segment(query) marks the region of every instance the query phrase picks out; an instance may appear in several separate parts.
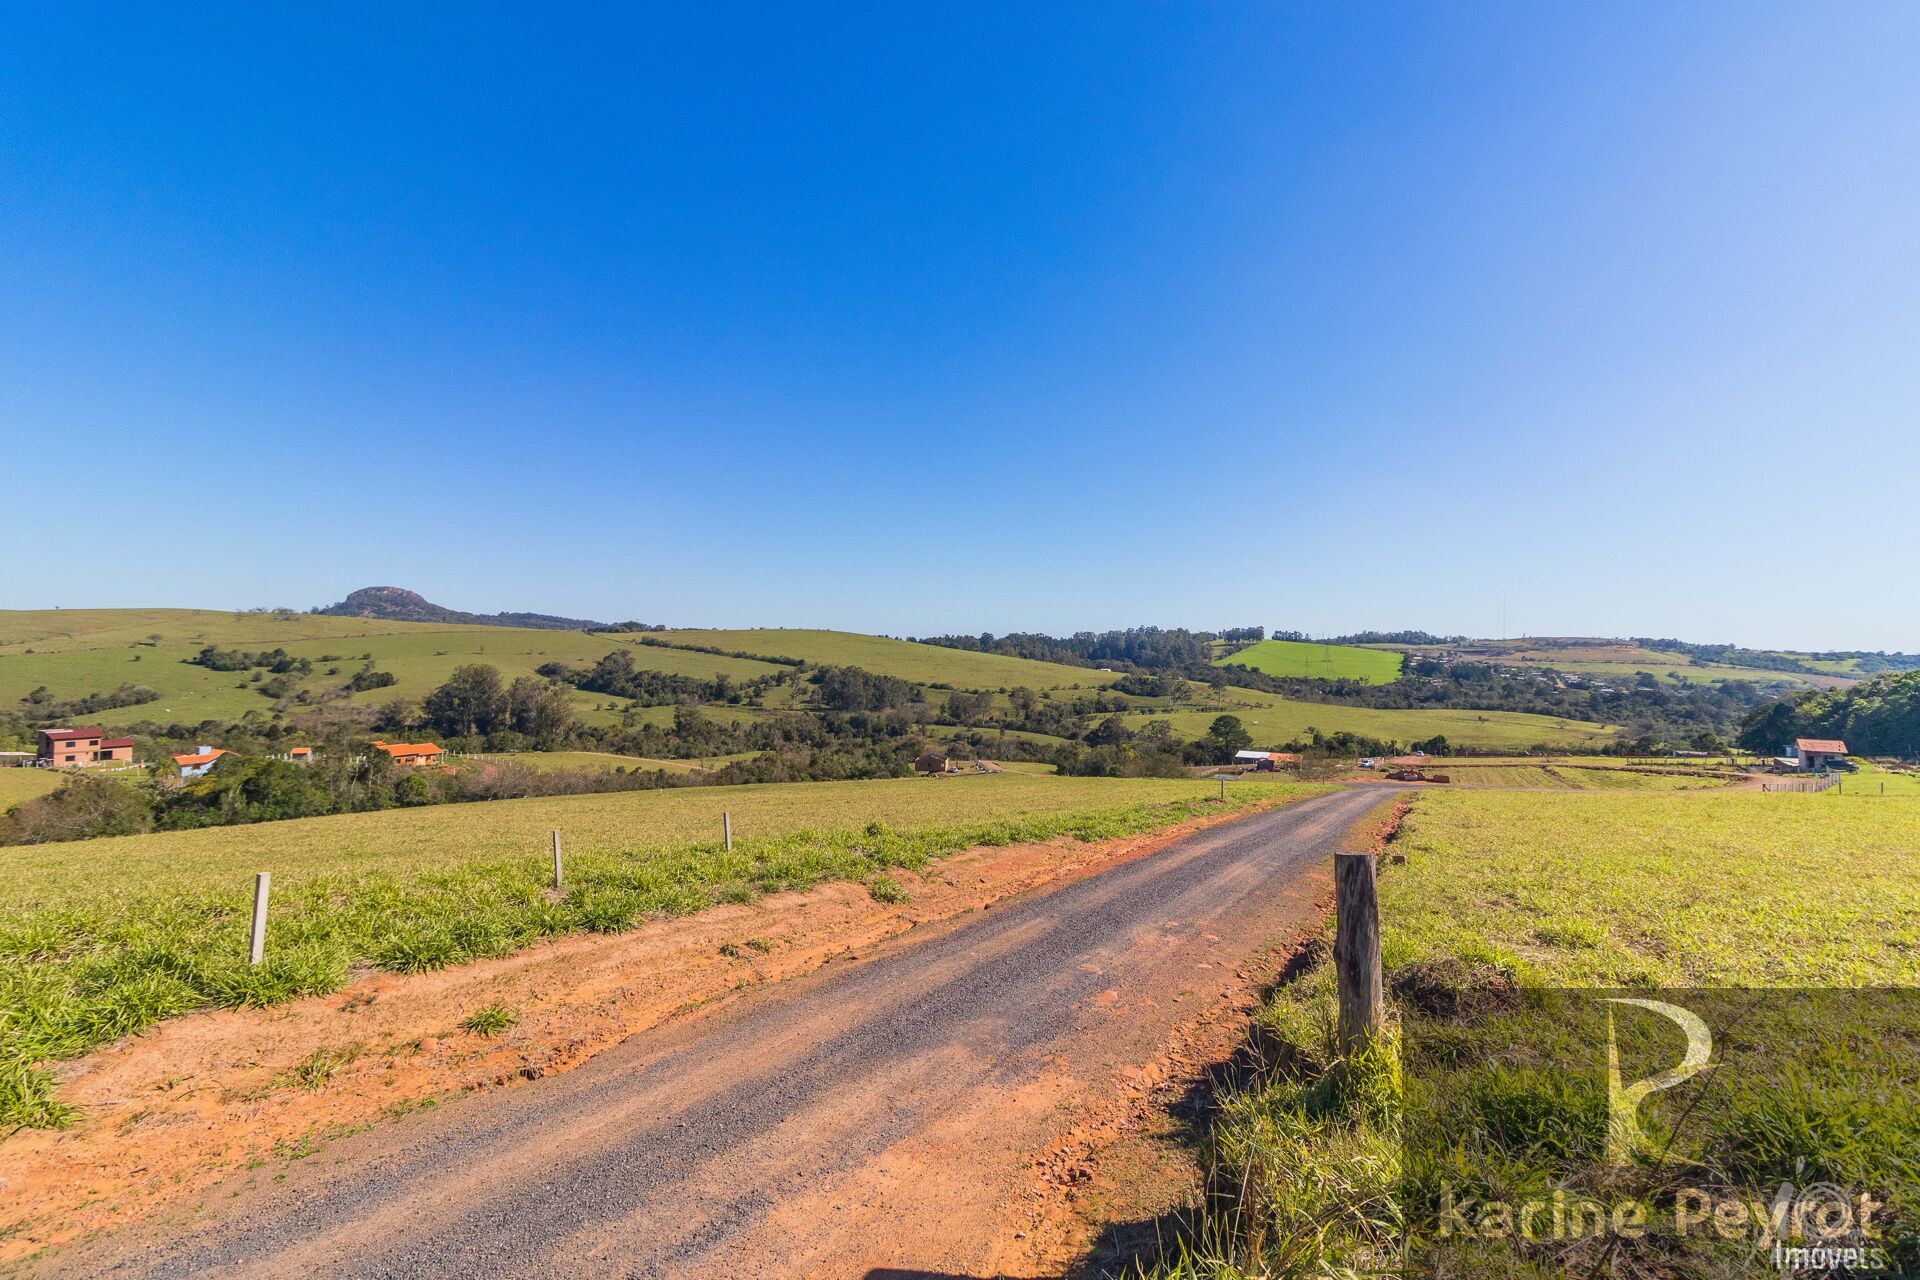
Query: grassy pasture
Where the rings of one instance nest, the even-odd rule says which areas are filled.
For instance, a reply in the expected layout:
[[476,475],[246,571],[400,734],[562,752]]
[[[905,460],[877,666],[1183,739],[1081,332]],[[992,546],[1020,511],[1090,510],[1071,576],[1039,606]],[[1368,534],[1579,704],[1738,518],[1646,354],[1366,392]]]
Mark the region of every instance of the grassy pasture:
[[700,761],[659,759],[591,751],[525,752],[487,753],[465,757],[461,760],[522,764],[538,770],[549,771],[592,769],[610,771],[620,768],[643,771],[663,770],[682,774],[694,772]]
[[[1442,1183],[1486,1199],[1530,1199],[1570,1184],[1575,1195],[1619,1177],[1587,1155],[1605,1123],[1604,1086],[1538,1066],[1569,1061],[1566,1020],[1553,1016],[1552,988],[1884,988],[1920,984],[1920,800],[1835,804],[1819,796],[1662,792],[1537,794],[1435,790],[1421,793],[1394,847],[1407,861],[1380,868],[1379,895],[1387,980],[1402,1019],[1384,1050],[1336,1066],[1333,971],[1325,964],[1279,992],[1257,1016],[1254,1043],[1265,1066],[1225,1096],[1201,1152],[1209,1171],[1238,1203],[1196,1220],[1151,1280],[1376,1274],[1400,1261],[1405,1215],[1431,1222]],[[1690,1131],[1680,1160],[1764,1198],[1783,1181],[1855,1184],[1905,1158],[1894,1189],[1909,1187],[1919,1119],[1914,1027],[1892,1009],[1881,1023],[1823,1027],[1820,1050],[1724,1078],[1726,1115]],[[1609,1273],[1591,1253],[1554,1243],[1521,1257],[1504,1242],[1420,1273],[1537,1279]],[[1745,1276],[1739,1240],[1721,1269],[1665,1265],[1635,1274]],[[1779,1025],[1763,1012],[1731,1040],[1767,1044]],[[1680,1114],[1658,1098],[1648,1105],[1656,1132]],[[1896,1201],[1884,1220],[1914,1227],[1916,1205]],[[1586,1064],[1599,1052],[1582,1032],[1571,1058]]]
[[[1222,808],[1209,784],[1200,781],[1080,779],[1008,773],[944,778],[691,789],[464,804],[7,849],[0,885],[0,1125],[58,1123],[63,1111],[38,1061],[69,1056],[157,1020],[211,1005],[266,1004],[342,986],[356,960],[407,973],[511,952],[544,937],[582,930],[617,932],[643,919],[837,879],[874,880],[893,867],[916,867],[965,847],[1063,836],[1091,839],[1148,830]],[[261,868],[275,873],[266,964],[245,964],[252,873]],[[1313,795],[1325,788],[1252,782],[1231,789],[1226,808]],[[567,890],[557,901],[549,895],[548,832],[561,829],[567,852]],[[731,812],[736,846],[728,853],[720,843],[722,811]]]
[[[1390,964],[1404,965],[1422,957],[1471,951],[1496,955],[1538,981],[1575,985],[1912,985],[1920,976],[1920,805],[1831,805],[1820,796],[1747,793],[1545,795],[1431,792],[1422,796],[1396,845],[1409,862],[1381,879],[1381,908]],[[1591,946],[1542,941],[1541,923],[1591,925]]]
[[1312,726],[1327,734],[1343,730],[1406,744],[1443,734],[1452,744],[1487,749],[1522,749],[1541,743],[1566,746],[1603,742],[1616,732],[1613,727],[1528,713],[1437,709],[1393,710],[1302,702],[1237,688],[1227,694],[1232,703],[1224,710],[1179,710],[1169,714],[1129,713],[1124,720],[1131,729],[1142,729],[1155,718],[1169,720],[1176,735],[1188,739],[1202,737],[1218,714],[1237,715],[1260,748],[1301,739]]
[[1390,683],[1400,678],[1401,659],[1398,652],[1385,649],[1269,639],[1261,641],[1228,656],[1216,659],[1213,665],[1242,665],[1273,676],[1321,679],[1353,679],[1376,684]]
[[1797,673],[1725,664],[1692,665],[1684,655],[1651,649],[1625,642],[1578,644],[1548,640],[1471,640],[1456,646],[1407,646],[1405,652],[1427,657],[1450,651],[1480,661],[1509,666],[1547,668],[1604,681],[1629,682],[1642,672],[1680,683],[1705,683],[1732,680],[1820,685],[1838,683],[1851,663],[1817,662],[1812,665],[1832,674],[1811,676]]
[[794,629],[753,629],[749,630],[687,630],[656,633],[659,639],[760,655],[793,657],[821,665],[848,665],[922,684],[943,683],[966,689],[1033,688],[1099,688],[1119,678],[1115,673],[993,654],[979,653],[847,632]]
[[47,769],[6,767],[0,769],[0,814],[23,802],[51,792],[60,785],[63,776],[57,771]]
[[1855,761],[1858,771],[1854,775],[1842,777],[1836,786],[1819,794],[1839,798],[1920,797],[1920,775],[1909,772],[1897,772],[1883,768],[1868,761]]
[[[234,614],[183,610],[0,611],[0,704],[10,704],[43,684],[58,699],[108,691],[124,683],[149,686],[162,695],[158,702],[95,713],[86,719],[107,726],[152,720],[192,723],[204,719],[239,719],[250,711],[268,712],[273,705],[242,672],[214,672],[185,662],[206,645],[248,650],[282,649],[313,661],[316,669],[299,687],[315,692],[343,684],[370,654],[376,668],[398,677],[395,685],[355,695],[361,702],[423,696],[464,663],[489,663],[510,680],[553,660],[584,667],[624,644],[634,649],[637,663],[648,669],[703,679],[724,674],[740,682],[781,670],[770,663],[633,644],[630,637],[529,629],[388,622],[303,615]],[[618,699],[584,694],[577,700],[591,720],[612,719],[586,708]]]

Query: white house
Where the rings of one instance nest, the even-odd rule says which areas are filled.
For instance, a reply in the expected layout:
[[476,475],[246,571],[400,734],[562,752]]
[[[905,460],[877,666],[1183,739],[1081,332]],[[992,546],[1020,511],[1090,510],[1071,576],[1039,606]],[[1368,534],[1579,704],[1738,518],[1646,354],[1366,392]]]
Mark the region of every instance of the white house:
[[182,779],[203,777],[223,755],[227,754],[226,750],[205,745],[200,745],[191,753],[175,754],[171,757],[178,770],[178,776]]

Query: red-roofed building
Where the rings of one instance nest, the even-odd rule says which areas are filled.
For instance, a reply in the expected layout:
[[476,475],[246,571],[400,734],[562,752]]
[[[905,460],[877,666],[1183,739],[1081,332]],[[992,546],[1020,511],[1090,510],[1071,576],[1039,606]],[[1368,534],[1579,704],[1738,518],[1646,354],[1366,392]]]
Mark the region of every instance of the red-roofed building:
[[134,742],[129,738],[108,738],[98,727],[42,729],[38,731],[36,743],[36,763],[46,767],[80,767],[116,761],[132,761]]
[[1838,765],[1843,765],[1849,752],[1846,744],[1843,740],[1833,740],[1801,738],[1785,749],[1782,759],[1796,769],[1814,772],[1822,772]]
[[438,764],[445,753],[444,748],[432,743],[396,744],[375,741],[372,745],[378,750],[387,754],[396,764],[411,767]]

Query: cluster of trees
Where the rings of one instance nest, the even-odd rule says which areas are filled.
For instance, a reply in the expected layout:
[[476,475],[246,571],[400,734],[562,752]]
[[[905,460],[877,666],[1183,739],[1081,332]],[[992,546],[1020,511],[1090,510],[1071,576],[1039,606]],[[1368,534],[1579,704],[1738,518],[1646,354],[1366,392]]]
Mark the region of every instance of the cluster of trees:
[[1210,658],[1210,641],[1219,638],[1264,638],[1264,627],[1232,628],[1223,633],[1195,632],[1180,628],[1139,627],[1101,632],[1080,632],[1064,638],[1037,633],[1014,633],[997,637],[986,631],[977,636],[946,635],[921,638],[921,642],[945,647],[1082,666],[1129,667],[1143,669],[1184,668],[1207,664]]
[[1736,742],[1744,749],[1765,754],[1775,753],[1798,737],[1844,739],[1853,753],[1866,755],[1920,756],[1920,671],[1885,674],[1848,688],[1808,691],[1755,709],[1741,721]]
[[925,693],[921,688],[899,678],[875,673],[854,666],[827,666],[819,669],[811,676],[813,705],[829,711],[854,712],[872,712],[925,704]]
[[1137,673],[1124,676],[1110,684],[1109,689],[1118,693],[1147,698],[1168,698],[1177,703],[1186,702],[1193,697],[1193,685],[1188,681],[1178,676]]
[[1804,674],[1830,674],[1822,664],[1851,660],[1856,663],[1855,670],[1868,675],[1887,672],[1920,669],[1920,655],[1881,651],[1824,651],[1801,655],[1752,650],[1729,644],[1693,644],[1670,638],[1633,637],[1633,642],[1645,648],[1686,655],[1695,665],[1723,664]]
[[487,664],[470,664],[461,666],[423,701],[420,709],[428,726],[447,737],[474,738],[508,732],[524,736],[548,749],[561,744],[575,720],[571,689],[565,682],[524,675],[507,684],[497,669]]
[[265,651],[245,651],[221,649],[215,646],[206,646],[194,656],[184,660],[188,664],[201,666],[210,670],[228,672],[263,668],[273,675],[289,674],[302,675],[310,674],[313,666],[311,659],[290,655],[282,648]]
[[1334,637],[1325,642],[1335,644],[1359,645],[1376,644],[1401,644],[1415,646],[1434,646],[1454,644],[1464,641],[1466,637],[1457,635],[1449,636],[1439,636],[1420,630],[1404,630],[1400,631],[1365,631]]
[[381,752],[350,755],[338,751],[305,765],[269,758],[226,757],[204,777],[182,783],[164,775],[142,784],[83,772],[70,777],[55,792],[24,803],[0,818],[0,844],[27,844],[260,822],[400,807],[548,795],[629,790],[686,785],[686,778],[655,770],[540,770],[516,763],[471,764],[455,769],[418,770],[397,767]]
[[539,675],[583,690],[625,698],[640,706],[659,706],[701,702],[738,704],[778,682],[781,677],[768,677],[739,686],[724,673],[705,680],[638,667],[632,649],[622,648],[609,653],[584,672],[562,662],[547,663],[536,670]]
[[45,686],[37,687],[22,698],[24,716],[39,721],[54,721],[90,715],[99,711],[146,704],[158,700],[160,695],[149,687],[124,683],[113,690],[65,700],[55,699]]

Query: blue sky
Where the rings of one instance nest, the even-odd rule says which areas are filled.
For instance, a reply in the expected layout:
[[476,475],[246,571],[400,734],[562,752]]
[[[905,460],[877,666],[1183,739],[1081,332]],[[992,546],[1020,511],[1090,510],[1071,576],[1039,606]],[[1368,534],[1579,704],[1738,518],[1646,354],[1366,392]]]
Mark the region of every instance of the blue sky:
[[[0,607],[320,605],[364,584],[401,584],[449,605],[701,624],[838,626],[891,633],[1167,625],[1499,632],[1546,634],[1657,634],[1765,645],[1920,649],[1914,498],[1920,494],[1920,6],[1432,5],[673,6],[542,15],[500,7],[62,6],[10,13],[0,34],[0,468],[14,501]],[[42,505],[87,511],[83,537],[36,540]]]

